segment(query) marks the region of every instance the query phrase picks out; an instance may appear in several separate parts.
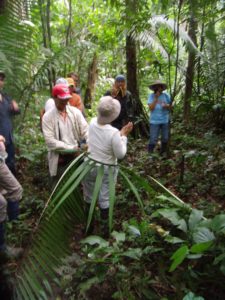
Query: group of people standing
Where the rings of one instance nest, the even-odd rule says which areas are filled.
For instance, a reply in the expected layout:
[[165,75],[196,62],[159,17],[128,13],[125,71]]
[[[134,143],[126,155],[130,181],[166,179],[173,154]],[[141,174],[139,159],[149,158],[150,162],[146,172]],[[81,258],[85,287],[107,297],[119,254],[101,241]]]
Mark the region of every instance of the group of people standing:
[[[127,151],[127,137],[133,128],[132,120],[134,116],[134,101],[131,94],[126,87],[126,78],[122,75],[116,76],[115,81],[112,88],[101,98],[97,107],[97,117],[93,118],[88,125],[85,115],[84,106],[80,95],[80,91],[76,84],[78,78],[76,74],[70,73],[67,78],[59,78],[54,86],[52,90],[52,98],[48,99],[43,110],[41,112],[41,127],[48,150],[48,159],[49,171],[53,187],[54,186],[72,160],[83,151],[87,151],[89,157],[94,160],[104,164],[104,175],[102,185],[99,196],[99,206],[102,219],[108,219],[109,201],[108,170],[108,165],[114,165],[114,178],[115,184],[117,179],[117,159],[122,159],[125,155]],[[0,71],[0,188],[6,190],[3,194],[0,190],[0,252],[6,252],[6,246],[4,240],[4,223],[6,219],[6,210],[8,213],[8,219],[11,220],[17,218],[19,211],[18,203],[22,196],[22,188],[14,176],[15,172],[14,159],[14,153],[12,133],[11,115],[19,113],[18,105],[2,91],[6,74]],[[169,134],[169,112],[171,105],[171,101],[169,96],[163,92],[166,88],[166,84],[160,81],[157,81],[149,87],[155,92],[149,96],[148,105],[151,112],[150,121],[150,140],[148,148],[148,152],[153,152],[161,130],[162,144],[161,151],[163,154],[166,150]],[[93,169],[85,178],[83,184],[84,200],[88,209],[91,202],[96,176],[97,169]],[[10,176],[10,180],[6,180]]]

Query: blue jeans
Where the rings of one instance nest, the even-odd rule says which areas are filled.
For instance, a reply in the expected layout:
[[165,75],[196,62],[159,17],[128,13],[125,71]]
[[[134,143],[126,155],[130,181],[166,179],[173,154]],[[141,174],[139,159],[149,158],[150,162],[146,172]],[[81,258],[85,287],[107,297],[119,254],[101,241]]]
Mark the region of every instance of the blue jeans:
[[167,144],[169,137],[169,123],[165,123],[167,124],[150,124],[150,134],[149,151],[152,152],[158,140],[161,131],[161,141],[162,145],[163,145]]

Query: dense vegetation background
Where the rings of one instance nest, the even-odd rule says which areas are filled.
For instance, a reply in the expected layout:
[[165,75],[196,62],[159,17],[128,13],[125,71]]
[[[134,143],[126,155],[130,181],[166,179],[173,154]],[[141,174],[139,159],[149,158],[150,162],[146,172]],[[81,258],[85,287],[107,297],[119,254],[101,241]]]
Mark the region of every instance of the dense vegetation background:
[[[225,224],[224,209],[225,185],[224,181],[225,167],[224,139],[225,117],[225,55],[224,51],[225,31],[224,11],[225,5],[224,0],[179,0],[175,1],[139,0],[86,1],[68,0],[2,0],[0,4],[0,69],[5,71],[7,76],[6,89],[18,102],[23,114],[14,123],[20,181],[25,189],[20,221],[8,230],[9,242],[27,247],[49,195],[46,150],[39,126],[39,112],[50,93],[54,80],[73,70],[80,75],[80,84],[88,118],[93,117],[98,100],[111,85],[115,76],[120,73],[126,74],[128,86],[136,101],[136,122],[134,136],[126,159],[122,164],[146,180],[145,184],[131,174],[145,208],[144,213],[139,209],[131,193],[131,187],[125,188],[122,181],[117,186],[117,201],[114,217],[114,233],[108,243],[97,237],[78,242],[84,238],[80,225],[76,225],[68,246],[73,256],[68,256],[57,270],[46,269],[36,277],[32,273],[33,261],[25,255],[24,262],[7,266],[17,280],[12,285],[19,286],[17,294],[20,299],[113,299],[224,299],[225,251],[224,236]],[[164,162],[156,155],[154,162],[150,162],[146,149],[148,141],[148,121],[147,100],[149,83],[158,77],[167,82],[173,102],[171,125],[170,157]],[[49,254],[45,250],[47,244],[38,244],[35,250],[36,269]],[[173,194],[160,187],[159,182],[169,189]],[[60,242],[59,234],[55,242]],[[159,181],[154,183],[152,176]]]

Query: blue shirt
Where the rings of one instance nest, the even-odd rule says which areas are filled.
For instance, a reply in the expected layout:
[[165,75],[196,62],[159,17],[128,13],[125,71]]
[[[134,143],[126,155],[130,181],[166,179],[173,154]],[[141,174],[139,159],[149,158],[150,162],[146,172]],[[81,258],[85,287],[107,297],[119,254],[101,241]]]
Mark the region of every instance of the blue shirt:
[[[169,104],[171,103],[171,100],[169,95],[165,93],[162,93],[158,98],[157,104],[156,104],[155,108],[151,111],[150,116],[150,123],[153,124],[167,124],[169,121],[169,111],[167,108],[163,108],[162,103]],[[155,95],[153,92],[151,95],[150,93],[148,100],[148,104],[152,104],[154,100],[155,96]]]
[[14,111],[14,110],[11,105],[11,101],[12,101],[11,97],[6,94],[2,92],[0,92],[2,96],[2,101],[0,101],[0,135],[2,135],[4,136],[6,141],[6,145],[7,145],[13,142],[13,129],[11,119],[12,116],[19,113],[19,111]]

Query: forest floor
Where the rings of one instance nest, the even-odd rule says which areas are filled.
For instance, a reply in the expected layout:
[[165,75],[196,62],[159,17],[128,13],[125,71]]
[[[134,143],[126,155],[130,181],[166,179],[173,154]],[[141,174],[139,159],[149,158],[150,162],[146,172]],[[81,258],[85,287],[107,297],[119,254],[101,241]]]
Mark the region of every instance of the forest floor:
[[[210,130],[208,131],[204,129],[196,131],[194,127],[187,130],[178,125],[171,132],[170,148],[168,159],[162,159],[159,154],[159,146],[152,158],[150,158],[147,148],[148,140],[144,139],[130,140],[128,153],[125,159],[122,163],[145,178],[151,176],[158,180],[186,203],[190,203],[194,207],[198,209],[203,210],[206,217],[211,217],[225,209],[225,185],[224,181],[225,169],[225,143],[224,135],[220,134],[215,134]],[[21,214],[20,221],[16,224],[12,226],[8,225],[8,240],[10,244],[19,245],[25,248],[29,247],[33,229],[35,228],[37,220],[49,196],[50,191],[48,177],[47,162],[44,154],[41,158],[30,163],[25,159],[19,159],[19,179],[24,189],[24,195],[21,207]],[[120,181],[118,183],[117,192],[117,198],[121,200],[119,205],[115,212],[116,223],[115,227],[118,232],[124,220],[134,217],[139,218],[138,208],[136,204],[128,205],[121,193]],[[82,228],[78,226],[75,230],[74,236],[77,236],[71,243],[74,252],[80,253],[81,246],[79,241],[85,237],[82,232]],[[110,287],[106,284],[105,289],[105,293],[101,290],[101,298],[98,294],[98,288],[93,292],[97,295],[91,300],[98,299],[109,299]],[[14,271],[19,265],[13,263],[8,265],[9,269]],[[97,230],[95,234],[100,234],[99,224],[97,219],[96,224]],[[61,299],[70,299],[65,297],[61,294]]]

